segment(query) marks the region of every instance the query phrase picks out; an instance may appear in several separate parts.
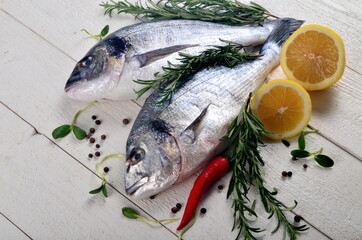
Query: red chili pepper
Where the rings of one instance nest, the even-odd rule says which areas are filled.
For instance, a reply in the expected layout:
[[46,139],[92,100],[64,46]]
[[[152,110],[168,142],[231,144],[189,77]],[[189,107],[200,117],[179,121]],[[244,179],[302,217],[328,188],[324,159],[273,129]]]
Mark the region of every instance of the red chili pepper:
[[226,158],[218,156],[211,161],[198,177],[195,182],[193,187],[190,193],[180,225],[176,228],[179,230],[185,227],[195,214],[196,209],[201,198],[203,193],[217,180],[224,176],[228,171],[229,166],[229,162]]

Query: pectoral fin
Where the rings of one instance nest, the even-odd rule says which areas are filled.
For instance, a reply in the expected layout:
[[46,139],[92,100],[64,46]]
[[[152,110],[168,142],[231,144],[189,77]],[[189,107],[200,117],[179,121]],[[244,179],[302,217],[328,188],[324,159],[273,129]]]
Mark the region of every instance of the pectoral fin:
[[188,138],[190,143],[194,143],[196,139],[196,133],[197,129],[204,118],[207,112],[208,108],[210,105],[210,104],[206,107],[205,107],[198,117],[180,134],[181,136],[186,137]]
[[187,45],[175,45],[170,47],[162,48],[150,51],[136,56],[140,63],[140,66],[141,68],[147,65],[168,55],[179,51],[190,47],[194,47],[198,45],[195,44],[191,44]]

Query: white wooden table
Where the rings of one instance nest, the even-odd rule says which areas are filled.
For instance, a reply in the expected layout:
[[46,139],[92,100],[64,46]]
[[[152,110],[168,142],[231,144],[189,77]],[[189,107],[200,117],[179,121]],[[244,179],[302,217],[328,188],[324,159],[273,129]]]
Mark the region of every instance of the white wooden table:
[[[85,28],[93,32],[99,31],[104,25],[109,24],[112,31],[135,22],[132,16],[103,17],[103,11],[98,5],[99,1],[73,0],[0,0],[0,239],[177,239],[176,222],[152,227],[141,222],[125,219],[120,212],[121,208],[127,206],[137,209],[148,218],[160,219],[182,215],[182,210],[175,215],[169,210],[178,202],[184,204],[194,180],[195,175],[187,181],[177,185],[151,199],[134,201],[124,193],[123,170],[123,160],[113,159],[104,165],[110,168],[108,175],[110,197],[106,199],[100,195],[89,195],[88,191],[99,186],[100,180],[94,169],[96,160],[87,158],[89,152],[94,152],[96,148],[85,141],[79,142],[70,137],[54,141],[51,136],[52,130],[59,125],[69,122],[74,114],[84,103],[74,101],[67,98],[63,91],[64,84],[75,64],[97,40],[89,38],[80,30]],[[292,17],[306,20],[306,24],[320,24],[332,28],[345,40],[347,64],[343,78],[335,85],[324,91],[312,92],[313,113],[310,125],[321,131],[317,134],[307,136],[308,147],[312,150],[324,147],[324,153],[336,160],[333,169],[323,169],[311,160],[291,161],[289,152],[297,146],[296,139],[291,140],[292,144],[288,149],[281,142],[267,142],[267,146],[261,150],[266,163],[265,174],[269,186],[279,189],[278,198],[286,205],[292,205],[294,199],[300,203],[293,213],[302,215],[310,229],[299,239],[362,239],[362,83],[362,27],[362,6],[359,0],[340,1],[322,0],[277,1],[257,0],[275,15],[283,17]],[[80,126],[86,129],[94,125],[91,115],[95,114],[104,122],[97,129],[95,136],[99,138],[102,133],[108,136],[99,150],[103,156],[113,153],[124,153],[127,136],[140,108],[140,104],[130,101],[98,104],[85,111],[78,120]],[[183,239],[234,239],[237,231],[231,232],[232,220],[231,200],[226,200],[226,187],[221,191],[216,190],[219,183],[227,185],[228,176],[217,183],[200,205],[207,208],[207,213],[199,218],[194,227],[185,235]],[[255,225],[268,229],[260,235],[261,239],[282,239],[282,230],[273,235],[269,234],[276,223],[275,219],[269,221],[258,201],[257,210],[260,216]],[[284,170],[293,171],[293,177],[283,180],[280,173]],[[279,68],[272,74],[272,78],[285,78]],[[126,125],[122,124],[122,118],[129,118],[132,124]],[[304,171],[302,165],[308,162],[309,167]],[[294,215],[290,213],[288,217],[292,219]]]

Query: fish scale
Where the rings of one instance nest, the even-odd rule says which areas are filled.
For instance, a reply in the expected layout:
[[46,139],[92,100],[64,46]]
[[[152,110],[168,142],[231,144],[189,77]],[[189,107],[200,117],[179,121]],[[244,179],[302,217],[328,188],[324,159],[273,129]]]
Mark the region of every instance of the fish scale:
[[[262,56],[255,60],[239,64],[232,68],[221,66],[203,70],[194,75],[184,84],[176,90],[170,103],[161,105],[153,104],[163,97],[156,91],[147,99],[134,124],[127,142],[127,153],[125,183],[127,193],[139,198],[150,196],[164,190],[173,184],[181,182],[207,164],[208,161],[227,148],[227,143],[220,140],[227,132],[228,128],[233,120],[238,114],[244,101],[251,92],[266,79],[271,70],[279,64],[279,55],[281,46],[284,42],[303,22],[295,19],[281,19],[262,48],[261,52]],[[137,176],[137,172],[143,172],[142,178]],[[161,142],[159,136],[164,136]],[[138,153],[140,157],[134,158]]]

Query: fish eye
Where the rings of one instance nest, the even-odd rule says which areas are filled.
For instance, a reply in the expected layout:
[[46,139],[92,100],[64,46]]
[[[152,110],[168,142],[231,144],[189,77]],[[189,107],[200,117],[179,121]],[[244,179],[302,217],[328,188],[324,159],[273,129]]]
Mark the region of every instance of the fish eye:
[[82,61],[82,66],[84,67],[90,65],[92,63],[93,57],[91,56],[89,56],[86,60]]
[[133,158],[135,162],[139,162],[140,161],[144,158],[145,152],[143,149],[139,148],[137,149],[136,149],[134,153]]

